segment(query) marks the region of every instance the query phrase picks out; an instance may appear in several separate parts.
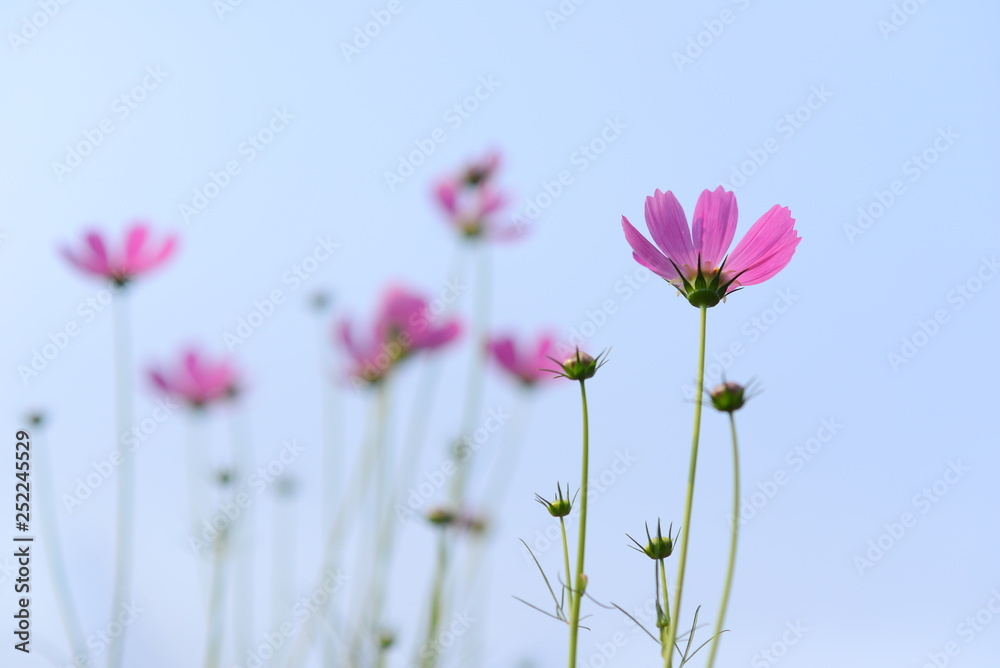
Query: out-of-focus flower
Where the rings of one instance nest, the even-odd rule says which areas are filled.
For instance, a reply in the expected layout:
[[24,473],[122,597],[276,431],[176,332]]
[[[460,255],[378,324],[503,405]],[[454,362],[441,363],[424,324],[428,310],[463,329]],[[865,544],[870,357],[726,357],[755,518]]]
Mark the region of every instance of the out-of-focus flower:
[[487,343],[487,349],[490,356],[504,369],[526,386],[533,386],[539,381],[552,378],[550,372],[545,371],[543,367],[549,364],[551,355],[555,347],[555,343],[553,337],[543,334],[530,344],[517,344],[511,336],[499,336],[490,338]]
[[235,396],[239,390],[238,377],[235,368],[227,361],[209,361],[196,350],[188,350],[182,356],[179,362],[168,370],[154,369],[149,372],[150,377],[155,385],[166,394],[177,397],[193,408],[201,408],[215,402]]
[[500,241],[513,239],[521,236],[521,228],[513,224],[503,225],[497,221],[497,213],[506,205],[506,197],[493,185],[492,181],[500,161],[499,154],[489,153],[481,160],[472,164],[456,174],[442,179],[434,187],[434,197],[447,216],[451,225],[465,237],[471,239],[483,238]]
[[135,222],[128,228],[122,248],[109,251],[108,246],[101,234],[95,231],[88,232],[85,236],[86,245],[80,251],[74,251],[66,247],[61,248],[62,255],[73,265],[84,272],[109,279],[119,286],[123,286],[136,276],[154,269],[166,261],[175,251],[177,244],[177,236],[169,235],[161,242],[155,244],[149,241],[150,226],[143,222]]
[[707,393],[712,404],[718,411],[732,413],[744,406],[747,401],[757,395],[760,391],[752,382],[746,386],[733,382],[727,381],[718,385]]
[[622,222],[626,239],[632,248],[634,259],[675,286],[695,307],[713,307],[730,293],[745,286],[762,283],[775,275],[789,263],[800,240],[788,208],[776,205],[757,220],[731,253],[726,254],[735,234],[737,223],[737,205],[734,193],[726,191],[720,186],[714,191],[703,190],[697,202],[692,225],[689,229],[685,213],[672,192],[657,191],[645,200],[645,218],[648,229],[656,245],[649,242],[623,215]]
[[455,317],[439,323],[434,320],[427,301],[422,297],[400,286],[391,286],[382,297],[370,335],[361,340],[356,337],[351,322],[347,320],[341,321],[337,328],[337,334],[352,360],[351,377],[372,383],[382,379],[388,371],[414,352],[436,349],[454,340],[461,332],[460,322]]

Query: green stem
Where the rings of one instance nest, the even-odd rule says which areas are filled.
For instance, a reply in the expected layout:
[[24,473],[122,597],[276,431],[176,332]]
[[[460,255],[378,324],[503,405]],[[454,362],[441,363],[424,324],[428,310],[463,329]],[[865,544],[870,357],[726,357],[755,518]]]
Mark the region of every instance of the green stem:
[[[233,601],[233,621],[236,656],[241,657],[251,648],[254,636],[255,567],[254,532],[255,507],[244,508],[241,515],[233,524],[230,530],[232,532],[230,558],[233,563],[235,583]],[[249,426],[244,421],[244,417],[237,414],[238,406],[233,406],[230,421],[232,456],[232,475],[230,484],[233,488],[233,502],[240,491],[238,481],[244,481],[248,479],[253,457]],[[287,563],[294,563],[294,555],[289,548],[284,557]]]
[[[110,619],[117,618],[121,606],[127,604],[131,597],[132,547],[134,495],[134,453],[122,452],[122,462],[118,469],[116,563]],[[131,382],[131,347],[127,295],[124,289],[118,293],[113,306],[114,315],[113,336],[118,436],[128,431],[132,423]],[[121,664],[126,631],[124,627],[120,636],[109,645],[108,668],[118,668]]]
[[226,528],[218,537],[214,553],[214,561],[208,619],[207,625],[208,631],[208,637],[206,647],[205,668],[216,668],[219,664],[223,635],[223,597],[224,589],[223,585],[224,569],[223,565],[228,539]]
[[677,635],[689,540],[699,441],[702,403],[702,397],[704,390],[704,378],[706,335],[707,307],[701,306],[700,311],[700,328],[697,383],[696,389],[693,433],[682,532],[680,540],[680,551],[677,582],[677,591],[668,629],[667,641],[664,645],[665,668],[672,668],[673,648]]
[[[571,589],[569,585],[571,578],[570,562],[566,526],[564,517],[559,518],[560,524],[564,561],[564,567],[566,575],[566,589]],[[570,600],[572,606],[572,594]]]
[[664,612],[667,616],[667,623],[669,624],[670,617],[669,616],[669,602],[665,566],[665,559],[660,559],[658,561],[661,584],[661,593],[663,597],[663,608]]
[[448,564],[448,541],[445,527],[440,527],[439,535],[436,570],[432,587],[432,591],[428,631],[420,652],[420,668],[428,668],[437,664],[439,652],[436,639],[440,625],[442,615],[444,587]]
[[35,436],[35,453],[37,464],[32,474],[35,480],[40,512],[37,513],[41,529],[42,538],[47,546],[47,554],[59,611],[73,654],[73,666],[92,666],[89,656],[88,648],[78,620],[65,567],[55,512],[56,507],[50,473],[51,462],[45,442],[39,443],[39,438]]
[[722,631],[729,600],[736,558],[739,522],[740,477],[739,470],[738,444],[734,413],[729,412],[733,452],[733,467],[734,481],[731,542],[726,580],[724,586],[721,604],[707,666],[709,668],[713,666]]
[[581,379],[580,383],[582,403],[583,433],[580,517],[579,535],[576,570],[572,582],[570,612],[569,668],[576,668],[577,647],[581,602],[585,586],[583,581],[586,534],[589,468],[589,421],[585,381]]

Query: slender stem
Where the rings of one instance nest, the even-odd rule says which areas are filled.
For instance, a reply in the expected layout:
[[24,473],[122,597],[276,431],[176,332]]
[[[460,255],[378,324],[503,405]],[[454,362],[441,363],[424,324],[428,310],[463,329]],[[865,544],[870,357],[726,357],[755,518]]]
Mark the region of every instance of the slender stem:
[[[572,572],[570,569],[570,559],[569,552],[565,519],[563,516],[559,518],[561,532],[566,582],[564,589],[568,589],[571,590],[570,584],[572,576]],[[570,599],[572,606],[572,593]]]
[[663,597],[663,609],[667,617],[667,622],[669,625],[669,604],[668,591],[665,567],[665,559],[658,560],[660,580],[661,580],[661,593]]
[[[122,452],[122,462],[117,471],[118,483],[117,514],[116,565],[110,619],[116,619],[122,605],[129,603],[131,588],[134,493],[134,453]],[[131,347],[127,293],[123,288],[114,300],[113,309],[114,315],[113,336],[118,435],[127,432],[130,428],[133,417],[131,390]],[[118,668],[121,664],[126,630],[123,626],[122,633],[109,645],[108,668]]]
[[695,482],[700,430],[705,361],[707,308],[703,305],[700,309],[700,328],[697,382],[695,396],[694,422],[682,532],[680,540],[680,551],[677,582],[677,591],[668,629],[667,641],[664,645],[665,668],[672,668],[673,648],[677,635],[690,532],[692,506]]
[[729,411],[733,453],[733,471],[734,477],[731,543],[727,571],[720,608],[707,666],[709,668],[713,666],[722,631],[729,600],[736,558],[739,524],[740,475],[739,470],[738,444],[734,413]]
[[439,531],[439,536],[437,554],[437,563],[432,590],[430,613],[427,635],[419,653],[421,668],[428,668],[437,664],[440,652],[436,639],[442,615],[444,586],[448,567],[448,541],[445,528],[441,527]]
[[[240,657],[251,648],[254,636],[255,569],[254,531],[256,507],[251,506],[244,509],[232,527],[230,558],[234,565],[233,625],[236,656]],[[247,481],[253,459],[250,431],[244,416],[237,414],[239,406],[235,405],[231,407],[230,423],[233,470],[230,483],[233,487],[233,502],[240,491],[238,481]],[[285,557],[286,563],[294,563],[294,555],[286,552]]]
[[34,452],[38,463],[32,473],[35,480],[40,512],[36,514],[39,520],[43,540],[47,546],[46,550],[60,615],[73,653],[73,666],[91,666],[89,653],[74,604],[64,563],[58,527],[55,517],[55,505],[50,472],[51,462],[44,442],[39,444],[39,438],[33,434],[34,438]]
[[229,527],[218,536],[214,552],[214,560],[211,592],[207,625],[208,631],[208,638],[206,644],[205,668],[216,668],[219,664],[223,635],[223,621],[224,563]]
[[584,380],[580,380],[583,422],[583,435],[580,514],[579,536],[576,569],[572,582],[570,614],[570,631],[569,668],[575,668],[576,662],[580,612],[582,597],[585,588],[584,579],[584,558],[585,552],[588,494],[589,464],[589,424],[587,400]]

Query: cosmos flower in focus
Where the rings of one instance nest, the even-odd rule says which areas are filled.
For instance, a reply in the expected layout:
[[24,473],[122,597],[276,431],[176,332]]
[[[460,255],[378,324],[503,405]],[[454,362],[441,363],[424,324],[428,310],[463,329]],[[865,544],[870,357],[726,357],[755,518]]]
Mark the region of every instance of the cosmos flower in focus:
[[490,356],[506,371],[526,386],[534,386],[538,381],[552,379],[552,374],[543,368],[550,364],[550,355],[555,351],[555,341],[550,335],[541,335],[533,342],[525,342],[517,343],[511,336],[499,336],[490,338],[487,343],[487,349]]
[[737,205],[734,193],[726,191],[720,186],[714,191],[703,190],[696,205],[692,225],[689,229],[685,213],[672,192],[656,190],[652,196],[646,198],[645,217],[647,227],[656,245],[648,241],[623,215],[622,222],[626,239],[632,248],[634,259],[675,286],[695,307],[713,307],[729,294],[745,286],[762,283],[775,275],[788,264],[800,240],[788,208],[775,205],[755,222],[731,253],[727,253],[735,234],[737,223]]
[[209,360],[196,350],[191,349],[184,352],[178,362],[168,369],[154,369],[149,372],[150,379],[165,394],[178,398],[193,408],[202,408],[212,403],[233,397],[240,391],[237,372],[230,362]]
[[123,286],[136,276],[155,269],[171,257],[177,247],[177,238],[170,234],[162,241],[155,243],[149,240],[150,226],[141,222],[136,222],[131,225],[126,233],[122,248],[109,250],[108,245],[100,233],[91,230],[85,236],[85,246],[77,252],[66,247],[61,248],[62,255],[72,264],[85,273],[109,279],[119,286]]
[[382,296],[374,321],[368,334],[359,338],[351,321],[343,320],[337,326],[337,337],[346,349],[351,359],[350,377],[372,383],[379,381],[393,368],[411,354],[423,350],[435,350],[454,340],[461,333],[461,325],[458,319],[452,318],[440,322],[432,315],[430,306],[424,298],[400,286],[390,286]]
[[500,225],[497,213],[506,205],[506,198],[493,184],[495,173],[499,167],[500,157],[498,153],[489,153],[481,160],[468,166],[458,173],[440,180],[434,188],[435,199],[446,215],[450,223],[460,234],[469,239],[508,240],[521,236],[521,229],[513,224]]

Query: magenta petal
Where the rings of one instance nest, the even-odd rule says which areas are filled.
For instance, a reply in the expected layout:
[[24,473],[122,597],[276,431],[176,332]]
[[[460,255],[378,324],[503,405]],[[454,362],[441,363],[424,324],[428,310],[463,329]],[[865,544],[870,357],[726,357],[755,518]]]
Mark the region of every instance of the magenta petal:
[[96,272],[106,274],[110,273],[110,265],[105,245],[100,235],[94,231],[86,235],[86,240],[93,253],[90,259],[84,261],[89,265],[96,268]]
[[435,195],[438,201],[448,214],[454,215],[457,211],[456,196],[457,198],[457,187],[455,183],[451,181],[443,181],[435,188]]
[[128,270],[133,271],[140,271],[139,265],[144,245],[148,235],[148,226],[141,223],[136,223],[129,230],[126,237],[124,267]]
[[507,370],[513,373],[518,373],[518,369],[514,347],[513,340],[508,337],[491,340],[488,344],[488,349],[490,353],[497,361],[502,366]]
[[737,276],[736,281],[741,285],[750,285],[760,283],[772,277],[788,264],[800,240],[794,228],[794,221],[788,208],[775,205],[754,224],[732,252],[727,261],[725,273],[729,276]]
[[626,239],[633,250],[633,255],[637,262],[664,278],[670,280],[677,278],[678,274],[666,257],[633,226],[627,218],[622,216],[622,225]]
[[680,267],[686,265],[693,268],[696,266],[696,255],[683,209],[671,191],[664,193],[657,189],[652,196],[646,198],[645,207],[645,218],[649,231],[655,242],[667,257],[671,259]]
[[738,212],[735,194],[724,190],[720,185],[715,191],[703,190],[696,205],[692,225],[692,240],[695,250],[700,256],[702,264],[708,266],[708,271],[712,271],[719,266],[734,237],[737,225]]
[[461,326],[458,320],[452,320],[439,327],[428,329],[419,339],[419,344],[415,340],[414,348],[420,348],[432,349],[443,345],[455,339],[461,333]]

